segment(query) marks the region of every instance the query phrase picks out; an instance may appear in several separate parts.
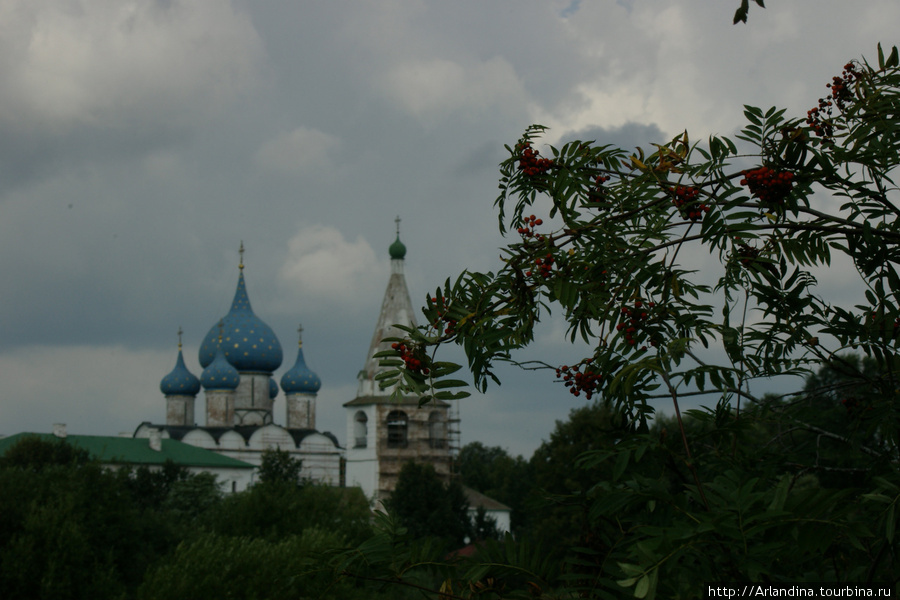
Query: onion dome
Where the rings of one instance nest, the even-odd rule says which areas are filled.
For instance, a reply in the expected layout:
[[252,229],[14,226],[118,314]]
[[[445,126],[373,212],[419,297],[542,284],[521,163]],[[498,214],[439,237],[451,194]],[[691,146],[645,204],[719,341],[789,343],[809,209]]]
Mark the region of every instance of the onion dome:
[[401,260],[405,258],[406,252],[406,246],[399,240],[399,233],[396,239],[390,246],[389,249],[390,259],[397,259]]
[[167,396],[173,396],[177,395],[186,396],[196,396],[199,392],[201,388],[200,380],[187,369],[184,362],[182,350],[181,337],[182,332],[179,327],[178,336],[179,334],[178,352],[176,364],[172,371],[161,380],[160,387],[162,393]]
[[[302,338],[299,343],[297,358],[294,366],[283,375],[281,381],[281,386],[285,394],[302,393],[314,394],[321,388],[321,381],[317,374],[308,368],[305,362],[302,349]],[[302,326],[299,331],[302,331]]]
[[238,387],[240,380],[240,376],[237,370],[229,363],[225,357],[221,347],[218,347],[216,354],[210,364],[203,370],[200,380],[203,386],[207,391],[218,390],[234,390]]
[[[243,265],[241,260],[239,278],[231,309],[223,319],[222,348],[226,360],[240,372],[272,373],[282,364],[283,356],[281,345],[271,328],[252,312],[243,274]],[[218,326],[213,326],[204,339],[199,352],[199,362],[204,368],[212,363],[216,351],[218,331]]]
[[392,260],[404,260],[407,250],[405,245],[400,241],[399,232],[399,227],[401,220],[398,215],[395,220],[397,231],[397,236],[395,241],[389,246],[389,255]]
[[277,397],[278,391],[278,387],[274,380],[275,379],[269,379],[269,397],[272,401]]

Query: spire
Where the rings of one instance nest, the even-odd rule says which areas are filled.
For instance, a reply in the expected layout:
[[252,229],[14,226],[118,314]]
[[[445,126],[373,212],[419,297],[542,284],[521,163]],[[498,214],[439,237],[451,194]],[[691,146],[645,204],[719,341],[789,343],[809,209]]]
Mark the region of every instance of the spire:
[[402,267],[406,252],[406,247],[399,239],[399,228],[400,220],[399,215],[395,220],[397,231],[396,241],[389,248],[392,270],[373,337],[368,350],[367,359],[359,377],[358,397],[369,396],[389,396],[392,390],[381,390],[374,378],[386,368],[379,366],[380,359],[372,358],[375,353],[389,349],[390,343],[381,342],[385,337],[403,337],[403,332],[395,328],[395,323],[410,327],[416,327],[415,315]]
[[178,353],[175,366],[172,371],[163,378],[160,384],[160,389],[165,396],[175,395],[196,396],[200,390],[200,380],[187,369],[184,362],[182,350],[182,330],[179,326],[178,333]]
[[317,392],[321,386],[321,381],[317,374],[307,367],[303,354],[302,343],[302,324],[298,328],[298,352],[296,361],[293,367],[282,376],[281,382],[281,386],[286,394],[302,393],[313,394]]
[[406,247],[400,240],[400,224],[401,220],[398,215],[395,220],[396,226],[396,240],[389,248],[389,254],[392,260],[392,264],[395,261],[400,261],[404,260],[406,253]]
[[[242,241],[239,251],[239,278],[230,310],[224,318],[224,342],[222,348],[225,357],[239,372],[273,373],[281,365],[283,358],[281,345],[271,328],[253,312],[248,294],[244,276],[244,246]],[[216,326],[212,326],[200,346],[199,356],[200,364],[205,368],[211,364],[217,351],[216,338]]]

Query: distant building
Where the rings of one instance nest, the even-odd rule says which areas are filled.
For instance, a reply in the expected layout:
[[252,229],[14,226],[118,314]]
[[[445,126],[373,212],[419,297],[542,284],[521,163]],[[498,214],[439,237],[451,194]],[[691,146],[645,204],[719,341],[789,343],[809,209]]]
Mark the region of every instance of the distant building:
[[[391,273],[364,365],[358,375],[357,397],[346,403],[347,449],[342,449],[334,435],[316,431],[316,397],[322,381],[305,364],[301,339],[294,366],[281,377],[280,383],[286,399],[285,426],[275,424],[273,407],[279,388],[272,375],[282,362],[282,348],[272,329],[252,312],[243,272],[243,245],[236,292],[229,312],[210,328],[199,350],[199,361],[203,370],[199,379],[185,367],[179,330],[178,352],[173,370],[161,380],[160,388],[166,400],[166,422],[162,424],[142,423],[135,429],[134,438],[160,437],[164,440],[176,440],[257,466],[265,449],[277,448],[302,461],[302,477],[330,485],[359,486],[368,498],[380,503],[393,492],[400,469],[408,461],[431,463],[440,477],[450,480],[453,459],[459,448],[459,420],[454,405],[437,400],[420,407],[418,397],[410,396],[392,400],[393,389],[381,389],[375,377],[386,370],[373,355],[391,347],[383,338],[405,336],[395,325],[416,327],[416,317],[404,275],[405,246],[399,239],[399,217],[396,240],[390,245]],[[472,491],[468,496],[473,511],[482,505],[503,530],[508,530],[509,508]],[[203,390],[205,398],[205,425],[197,425],[196,398]]]
[[[270,327],[253,312],[245,284],[242,245],[237,286],[230,311],[210,328],[199,349],[199,361],[203,370],[199,379],[186,368],[181,347],[180,331],[175,368],[161,380],[160,388],[166,400],[166,420],[164,424],[141,423],[133,434],[134,438],[147,438],[156,435],[202,448],[258,466],[266,449],[279,449],[302,461],[301,476],[312,481],[333,485],[341,485],[342,450],[334,434],[317,432],[315,422],[317,393],[321,386],[320,378],[306,366],[300,337],[295,364],[282,377],[280,383],[286,399],[285,426],[275,424],[273,408],[279,389],[272,373],[282,365],[283,355],[281,344]],[[205,425],[196,424],[195,402],[202,388],[206,399]]]
[[154,469],[160,468],[168,461],[185,468],[192,473],[208,472],[215,475],[223,491],[240,491],[247,488],[253,481],[255,466],[239,460],[170,439],[163,439],[158,433],[147,438],[141,439],[107,436],[81,435],[68,435],[64,424],[56,424],[53,434],[41,433],[22,433],[0,438],[0,455],[24,438],[35,437],[47,441],[62,440],[71,445],[88,451],[91,457],[106,466],[116,468],[126,466],[137,467],[144,466]]
[[433,464],[438,475],[448,479],[451,472],[451,461],[458,442],[458,420],[450,404],[440,401],[432,401],[420,408],[417,397],[409,396],[396,400],[391,398],[393,389],[380,389],[376,376],[386,370],[373,355],[390,348],[390,342],[381,341],[387,337],[404,337],[404,333],[394,325],[416,326],[415,314],[404,275],[405,246],[399,239],[399,221],[396,241],[390,246],[391,273],[376,326],[363,368],[358,375],[358,390],[356,398],[344,404],[347,420],[346,484],[360,486],[368,497],[381,501],[388,497],[395,487],[397,477],[403,465],[410,460]]

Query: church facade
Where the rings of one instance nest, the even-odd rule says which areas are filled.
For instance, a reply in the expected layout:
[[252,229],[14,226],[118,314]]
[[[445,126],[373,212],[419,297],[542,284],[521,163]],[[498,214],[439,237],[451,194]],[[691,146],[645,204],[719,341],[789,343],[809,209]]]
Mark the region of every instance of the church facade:
[[[315,422],[316,398],[321,382],[318,376],[306,366],[300,337],[295,363],[281,378],[280,385],[286,400],[285,425],[275,423],[274,403],[280,389],[272,373],[282,365],[283,353],[280,342],[270,327],[253,312],[245,283],[242,245],[237,286],[229,312],[210,328],[200,347],[199,362],[203,370],[199,379],[186,368],[181,347],[180,333],[175,368],[161,380],[160,389],[166,400],[166,420],[164,424],[140,423],[133,436],[139,438],[157,435],[216,452],[258,466],[266,449],[279,449],[302,461],[302,477],[318,483],[337,485],[342,483],[343,451],[334,435],[317,431]],[[197,414],[197,397],[202,389],[205,397],[205,415]],[[196,424],[201,417],[205,425]]]
[[[458,421],[450,404],[436,401],[420,407],[416,396],[392,399],[392,389],[381,389],[375,377],[385,369],[373,355],[390,347],[382,339],[403,334],[394,325],[416,326],[416,318],[403,271],[406,249],[399,237],[399,218],[397,238],[390,247],[391,273],[373,336],[358,381],[357,397],[344,404],[347,427],[346,448],[342,448],[334,435],[316,430],[316,396],[322,384],[318,376],[306,366],[300,337],[295,363],[277,383],[273,375],[283,362],[283,350],[272,329],[253,312],[245,283],[242,245],[237,286],[229,312],[210,328],[199,349],[199,361],[203,370],[199,378],[187,370],[181,347],[180,331],[175,367],[159,384],[166,403],[166,423],[141,422],[133,436],[139,438],[159,436],[203,448],[258,466],[264,451],[275,447],[302,461],[301,476],[315,482],[332,485],[359,486],[372,501],[385,500],[393,490],[401,467],[409,460],[432,463],[440,477],[450,477],[452,456],[458,448]],[[274,404],[280,388],[286,403],[284,425],[276,424]],[[205,401],[205,411],[197,403],[202,391]]]

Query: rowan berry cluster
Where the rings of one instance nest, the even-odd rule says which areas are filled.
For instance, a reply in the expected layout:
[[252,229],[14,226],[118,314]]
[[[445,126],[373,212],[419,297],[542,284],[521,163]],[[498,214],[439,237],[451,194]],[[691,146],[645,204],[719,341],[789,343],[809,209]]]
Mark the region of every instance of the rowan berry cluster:
[[842,397],[841,404],[846,410],[848,416],[859,416],[862,411],[869,411],[873,410],[872,405],[866,406],[863,401],[856,397]]
[[392,350],[397,351],[404,363],[407,370],[411,372],[427,376],[431,371],[426,367],[421,355],[421,350],[415,346],[411,348],[404,343],[400,342],[396,342],[391,345]]
[[[627,344],[634,346],[637,342],[635,335],[642,328],[649,318],[649,311],[656,307],[656,303],[650,302],[645,305],[641,300],[637,300],[632,307],[625,306],[621,308],[621,322],[615,327],[618,332],[624,332],[624,337]],[[655,346],[655,341],[650,343]]]
[[531,142],[526,141],[519,144],[517,147],[520,151],[519,163],[518,168],[527,176],[533,177],[543,175],[553,166],[554,162],[552,159],[542,158],[539,153],[531,147]]
[[592,368],[593,359],[586,359],[581,362],[571,367],[567,365],[563,365],[556,369],[556,376],[564,381],[565,387],[569,388],[570,393],[578,398],[583,391],[588,400],[592,399],[593,394],[597,392],[602,384],[603,375]]
[[872,327],[877,329],[882,338],[887,341],[900,337],[900,317],[894,319],[892,325],[888,328],[888,321],[874,312],[869,314],[869,320]]
[[439,330],[443,329],[444,334],[448,335],[452,335],[456,332],[457,320],[448,316],[447,306],[445,297],[441,296],[440,298],[432,297],[431,302],[437,307],[437,317],[432,324],[435,329]]
[[698,201],[700,190],[694,187],[684,186],[679,185],[673,188],[669,188],[669,193],[672,195],[674,204],[684,218],[696,222],[701,220],[704,214],[709,211],[709,206]]
[[843,113],[847,104],[853,98],[852,84],[862,76],[854,63],[850,62],[845,65],[841,75],[833,77],[832,83],[826,85],[831,91],[829,96],[819,99],[818,106],[809,110],[807,114],[807,124],[817,136],[828,142],[833,141],[834,127],[831,117],[834,105]]
[[789,171],[777,171],[765,166],[743,172],[744,178],[740,180],[740,184],[748,187],[752,195],[756,197],[764,206],[781,206],[792,190],[793,186],[794,174]]
[[594,184],[588,191],[588,202],[595,203],[605,202],[607,191],[604,184],[612,178],[610,176],[598,175],[593,178]]
[[517,232],[525,238],[535,238],[541,241],[545,236],[535,233],[534,228],[543,224],[542,219],[538,218],[534,215],[531,215],[524,219],[524,226],[517,229]]
[[524,274],[529,277],[536,271],[536,274],[543,278],[548,278],[552,275],[553,265],[556,263],[552,253],[548,253],[543,257],[539,257],[535,259],[535,265],[534,270],[529,270]]
[[759,257],[760,249],[744,243],[739,243],[736,250],[733,254],[733,257],[739,261],[743,267],[747,267],[755,261]]

